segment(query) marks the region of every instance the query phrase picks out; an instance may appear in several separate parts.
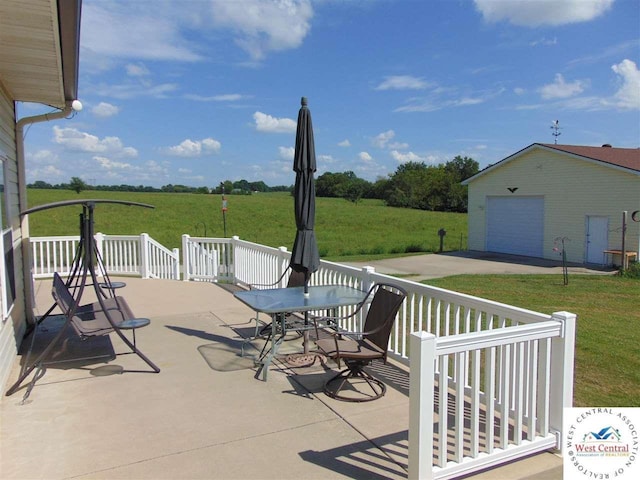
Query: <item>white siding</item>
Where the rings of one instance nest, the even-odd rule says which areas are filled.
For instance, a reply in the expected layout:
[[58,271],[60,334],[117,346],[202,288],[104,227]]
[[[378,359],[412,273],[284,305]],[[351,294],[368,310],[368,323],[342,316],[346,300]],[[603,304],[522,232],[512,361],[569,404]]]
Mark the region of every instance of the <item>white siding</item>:
[[[22,239],[20,231],[18,191],[17,178],[17,166],[15,144],[15,116],[14,103],[0,83],[0,151],[5,159],[5,185],[6,195],[2,196],[2,207],[8,209],[8,225],[4,225],[5,228],[11,226],[13,230],[14,260],[14,269],[16,288],[16,297],[8,318],[2,319],[0,327],[0,385],[3,389],[0,393],[4,393],[6,382],[17,355],[17,350],[25,328],[23,273],[22,267],[21,244]],[[0,288],[4,288],[5,279],[0,277]]]
[[[475,179],[469,185],[469,249],[485,251],[486,235],[486,196],[543,196],[545,200],[543,258],[560,259],[558,253],[553,251],[555,238],[567,236],[566,248],[568,262],[585,262],[586,246],[586,219],[587,215],[608,217],[611,230],[609,236],[609,248],[619,249],[621,245],[622,210],[630,212],[640,209],[640,176],[580,159],[568,154],[551,152],[541,149],[534,149]],[[640,223],[631,222],[629,217],[626,241],[628,251],[637,251],[640,247]],[[507,188],[517,188],[512,194]]]

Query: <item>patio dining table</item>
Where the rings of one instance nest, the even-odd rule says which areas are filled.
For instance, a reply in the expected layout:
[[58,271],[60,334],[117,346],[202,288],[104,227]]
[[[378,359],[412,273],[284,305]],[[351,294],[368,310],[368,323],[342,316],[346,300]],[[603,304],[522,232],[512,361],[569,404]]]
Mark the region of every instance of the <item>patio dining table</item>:
[[[255,290],[236,292],[234,296],[249,307],[258,312],[269,314],[273,319],[271,326],[272,330],[270,337],[271,348],[257,360],[262,366],[258,373],[262,373],[263,380],[266,381],[268,369],[286,335],[288,326],[285,320],[287,313],[331,310],[335,310],[341,307],[360,304],[366,299],[366,292],[353,287],[341,285],[308,286],[308,294],[304,294],[304,287],[297,287]],[[297,331],[311,328],[311,324],[297,324],[291,328]],[[280,334],[276,335],[280,327]]]

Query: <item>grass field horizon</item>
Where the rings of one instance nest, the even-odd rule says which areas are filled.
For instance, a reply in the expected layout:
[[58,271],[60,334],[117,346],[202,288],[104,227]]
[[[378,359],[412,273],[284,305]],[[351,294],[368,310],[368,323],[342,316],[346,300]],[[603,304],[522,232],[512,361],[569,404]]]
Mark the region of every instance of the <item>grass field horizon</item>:
[[[438,229],[446,229],[444,249],[449,251],[467,248],[467,214],[432,212],[386,206],[381,200],[366,199],[356,204],[340,198],[317,198],[315,230],[321,257],[329,259],[365,257],[369,258],[419,252],[434,252],[439,250]],[[83,191],[79,194],[68,190],[28,189],[28,208],[50,203],[68,200],[93,199],[123,200],[154,205],[154,209],[118,205],[100,204],[95,208],[95,231],[107,234],[134,234],[146,233],[168,248],[180,248],[182,234],[220,238],[224,236],[221,195],[180,193]],[[241,239],[274,247],[283,246],[290,250],[295,237],[295,223],[292,196],[286,191],[248,195],[227,195],[228,209],[226,216],[227,238],[236,235]],[[80,206],[68,206],[35,213],[29,217],[30,236],[77,235]]]

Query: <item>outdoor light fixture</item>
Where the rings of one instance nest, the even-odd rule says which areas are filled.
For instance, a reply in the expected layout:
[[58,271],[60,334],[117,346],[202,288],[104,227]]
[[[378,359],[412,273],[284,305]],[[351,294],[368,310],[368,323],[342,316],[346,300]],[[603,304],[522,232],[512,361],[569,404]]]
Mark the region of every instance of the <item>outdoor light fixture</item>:
[[75,99],[77,100],[73,100],[72,105],[71,103],[72,108],[75,112],[79,112],[83,109],[83,105],[82,104],[79,100]]

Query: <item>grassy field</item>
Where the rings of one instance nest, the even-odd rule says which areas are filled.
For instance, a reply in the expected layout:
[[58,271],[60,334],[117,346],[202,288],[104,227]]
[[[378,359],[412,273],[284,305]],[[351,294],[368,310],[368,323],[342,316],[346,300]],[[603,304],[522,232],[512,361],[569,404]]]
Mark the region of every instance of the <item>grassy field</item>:
[[569,285],[563,286],[562,275],[463,275],[425,281],[424,283],[545,313],[564,310],[578,314],[576,347],[574,401],[576,406],[640,406],[640,310],[637,305],[640,298],[640,281],[613,276],[571,275]]
[[[343,199],[317,198],[316,231],[321,258],[333,259],[382,256],[419,251],[427,252],[439,250],[438,229],[443,228],[447,231],[445,250],[467,249],[467,214],[432,212],[386,207],[381,201],[365,200],[356,205]],[[29,207],[58,201],[91,198],[125,200],[154,205],[154,209],[113,205],[97,205],[95,212],[95,231],[107,234],[134,234],[145,233],[169,248],[181,247],[181,234],[206,236],[213,237],[223,237],[224,231],[220,195],[83,191],[79,195],[72,191],[30,189],[28,193]],[[238,235],[241,239],[275,247],[284,246],[290,249],[296,236],[292,196],[286,193],[260,193],[248,196],[228,196],[227,237]],[[78,215],[81,207],[74,206],[48,210],[30,215],[31,236],[73,235],[78,233]]]

